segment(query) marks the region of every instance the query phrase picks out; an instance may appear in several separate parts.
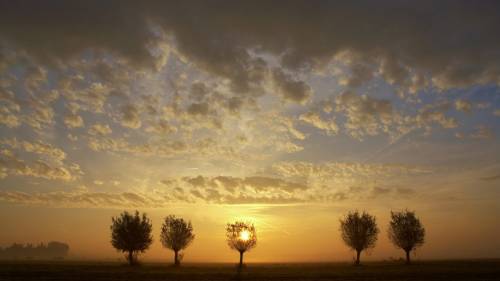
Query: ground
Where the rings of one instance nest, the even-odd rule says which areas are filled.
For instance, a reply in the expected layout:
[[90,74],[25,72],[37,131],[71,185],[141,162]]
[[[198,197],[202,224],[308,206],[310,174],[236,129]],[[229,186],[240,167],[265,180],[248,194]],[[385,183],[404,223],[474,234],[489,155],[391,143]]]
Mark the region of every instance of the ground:
[[428,281],[437,280],[453,281],[460,280],[472,281],[477,280],[500,280],[500,260],[471,260],[467,261],[422,261],[409,266],[404,265],[397,262],[371,262],[357,267],[347,263],[301,264],[249,264],[238,277],[235,265],[219,264],[186,264],[179,269],[165,264],[144,264],[138,267],[131,268],[120,263],[60,261],[56,262],[40,262],[30,261],[0,262],[0,281],[35,280],[39,281],[50,280],[93,280],[97,281],[130,280],[247,280],[344,280],[348,281],[361,280],[413,280],[424,280]]

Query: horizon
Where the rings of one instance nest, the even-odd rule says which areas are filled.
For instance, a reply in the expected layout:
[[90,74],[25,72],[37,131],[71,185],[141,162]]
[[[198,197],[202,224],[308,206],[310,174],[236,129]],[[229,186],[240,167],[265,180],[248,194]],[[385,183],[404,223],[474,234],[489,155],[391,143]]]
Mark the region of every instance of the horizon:
[[350,261],[356,255],[342,240],[339,220],[354,209],[375,216],[379,231],[375,247],[362,252],[362,262],[404,257],[405,252],[393,245],[387,235],[391,211],[413,210],[425,229],[425,242],[411,257],[415,260],[500,258],[500,203],[500,2],[492,1],[361,1],[357,2],[311,1],[144,1],[4,1],[0,1],[0,248],[15,243],[65,242],[70,246],[69,259],[124,259],[111,243],[111,218],[126,210],[147,213],[152,222],[153,244],[138,260],[171,261],[172,252],[160,244],[160,226],[167,215],[175,215],[193,223],[194,242],[182,251],[185,262],[236,262],[239,254],[226,245],[225,224],[241,220],[256,224],[257,246],[244,256],[248,263]]

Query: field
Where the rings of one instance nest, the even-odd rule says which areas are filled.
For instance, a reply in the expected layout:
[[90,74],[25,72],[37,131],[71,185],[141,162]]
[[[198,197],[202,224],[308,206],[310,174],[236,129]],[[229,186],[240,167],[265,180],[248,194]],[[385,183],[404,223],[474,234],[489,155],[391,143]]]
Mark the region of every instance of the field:
[[500,260],[472,260],[468,261],[432,261],[420,262],[407,266],[391,262],[379,262],[367,263],[358,267],[345,263],[303,264],[249,264],[240,275],[237,275],[235,266],[226,264],[187,264],[178,269],[165,264],[153,263],[131,268],[118,263],[80,262],[37,262],[33,261],[23,262],[0,262],[0,280],[14,281],[19,280],[93,280],[97,281],[104,280],[108,281],[119,280],[248,280],[388,280],[444,280],[448,281],[463,280],[500,280]]

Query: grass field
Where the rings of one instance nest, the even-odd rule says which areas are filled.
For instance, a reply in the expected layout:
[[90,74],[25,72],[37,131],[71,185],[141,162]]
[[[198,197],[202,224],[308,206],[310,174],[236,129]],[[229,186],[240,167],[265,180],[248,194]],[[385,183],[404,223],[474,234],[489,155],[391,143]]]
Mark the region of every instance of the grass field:
[[433,261],[419,262],[409,266],[390,262],[375,262],[356,267],[347,263],[311,264],[249,264],[240,275],[236,275],[236,269],[234,265],[220,264],[207,265],[201,264],[187,264],[179,268],[174,268],[166,264],[144,264],[139,267],[131,268],[122,264],[116,263],[82,262],[37,262],[33,261],[25,262],[0,262],[0,280],[14,281],[19,280],[104,280],[108,281],[119,280],[267,280],[423,280],[444,280],[448,281],[461,280],[500,280],[500,260],[471,260],[467,261]]

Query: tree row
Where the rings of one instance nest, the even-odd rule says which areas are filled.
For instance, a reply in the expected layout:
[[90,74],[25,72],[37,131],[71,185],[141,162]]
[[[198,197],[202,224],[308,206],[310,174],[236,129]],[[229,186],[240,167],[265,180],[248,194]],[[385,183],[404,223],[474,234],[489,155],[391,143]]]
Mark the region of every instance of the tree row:
[[[124,211],[120,216],[112,218],[111,233],[111,242],[114,248],[126,254],[124,258],[132,265],[138,264],[138,255],[145,252],[153,242],[152,229],[152,223],[145,213],[141,214],[137,211],[133,214]],[[379,232],[376,218],[366,212],[352,211],[340,219],[340,230],[342,239],[348,247],[355,251],[356,255],[355,264],[359,265],[362,252],[375,247]],[[398,248],[402,249],[406,255],[406,263],[410,264],[410,253],[424,244],[425,230],[419,219],[412,211],[405,210],[398,212],[391,212],[391,219],[388,229],[389,240]],[[195,236],[191,222],[170,214],[163,221],[160,233],[160,241],[164,247],[173,251],[174,255],[174,265],[179,266],[183,256],[183,252],[194,240]],[[226,240],[229,247],[239,253],[239,268],[243,268],[243,254],[257,245],[257,236],[255,227],[252,223],[240,221],[226,224]]]

